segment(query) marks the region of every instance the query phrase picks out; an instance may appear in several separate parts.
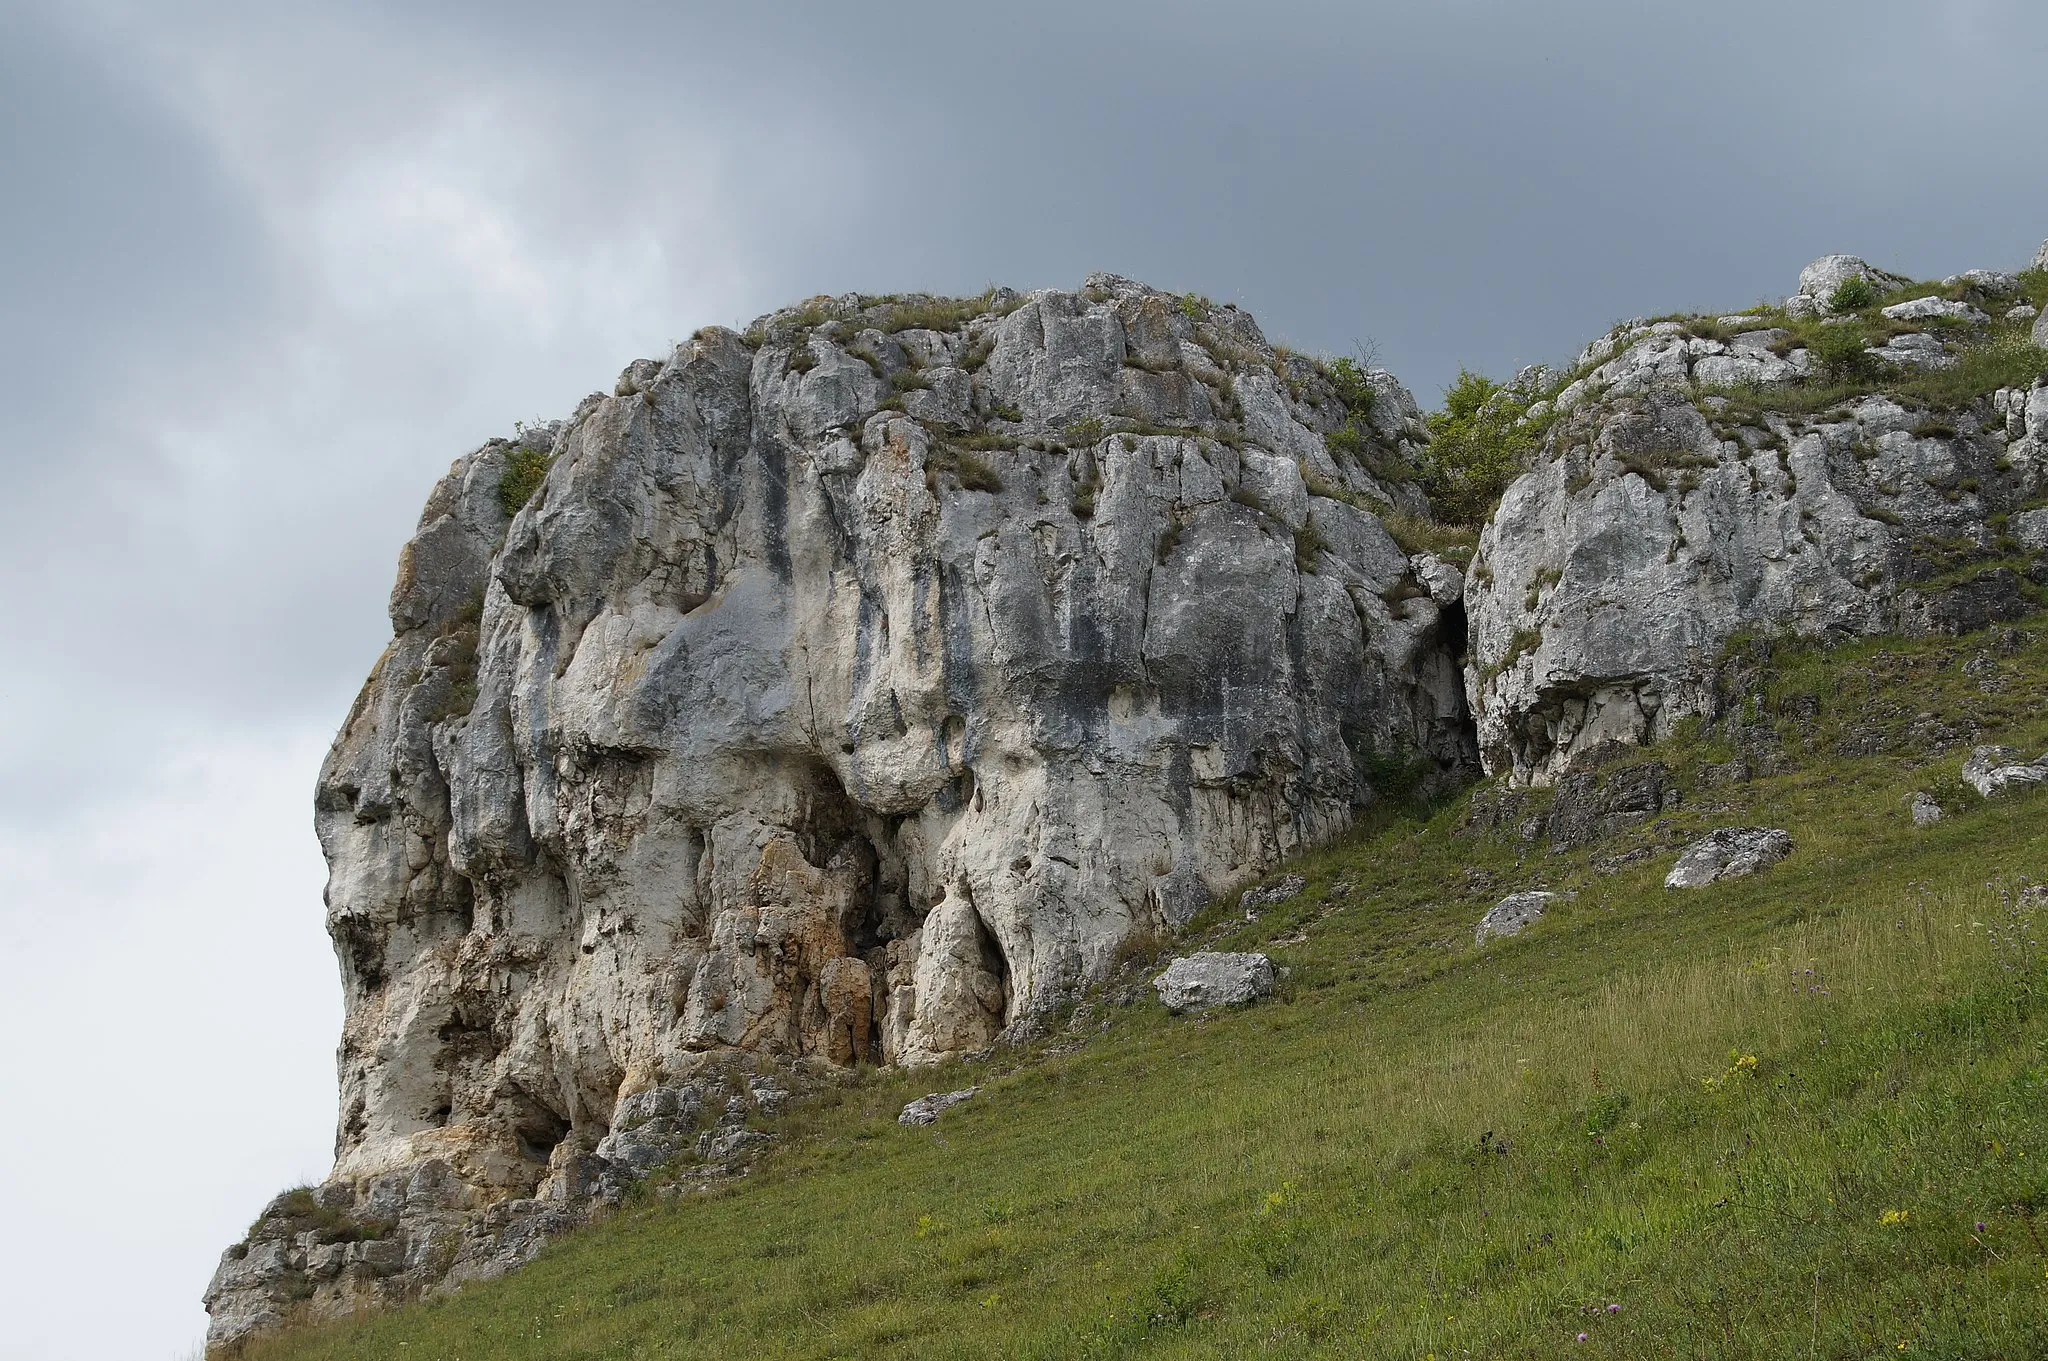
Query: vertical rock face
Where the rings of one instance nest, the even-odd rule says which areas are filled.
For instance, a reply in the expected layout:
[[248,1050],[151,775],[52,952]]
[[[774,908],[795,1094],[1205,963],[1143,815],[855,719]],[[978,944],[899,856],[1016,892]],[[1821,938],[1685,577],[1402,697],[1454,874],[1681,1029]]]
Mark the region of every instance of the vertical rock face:
[[[1121,941],[1182,922],[1234,881],[1343,828],[1372,799],[1375,762],[1421,756],[1445,779],[1474,765],[1459,669],[1463,616],[1440,564],[1403,553],[1373,511],[1425,508],[1397,471],[1421,429],[1412,399],[1383,373],[1347,404],[1326,371],[1269,347],[1247,314],[1096,275],[1080,293],[992,294],[975,302],[823,300],[766,318],[746,335],[708,328],[663,361],[640,361],[567,420],[461,458],[432,494],[391,596],[394,637],[347,719],[318,782],[317,826],[331,872],[326,907],[346,990],[333,1214],[359,1214],[380,1193],[398,1241],[380,1287],[308,1275],[319,1243],[230,1255],[210,1297],[217,1342],[268,1324],[292,1297],[330,1308],[434,1281],[484,1206],[571,1203],[620,1169],[603,1157],[654,1104],[697,1111],[707,1092],[676,1093],[734,1053],[799,1064],[924,1063],[983,1049],[1106,969]],[[409,1214],[404,1188],[434,1168],[428,1219]],[[552,458],[528,500],[517,478]]]
[[[1937,317],[1888,317],[1895,338],[1865,352],[1866,391],[1819,411],[1790,399],[1818,367],[1790,331],[1744,316],[1623,326],[1589,348],[1554,400],[1559,411],[1530,472],[1512,484],[1481,536],[1464,592],[1471,633],[1466,678],[1486,771],[1521,783],[1548,783],[1607,742],[1635,744],[1667,736],[1677,721],[1714,710],[1713,666],[1726,642],[1744,630],[1840,634],[1962,632],[2031,610],[2048,570],[2048,521],[2026,508],[2048,493],[2048,379],[1934,405],[1927,397],[1884,391],[1893,380],[1957,364],[1968,345],[2024,341],[2024,322],[1996,336]],[[1809,266],[1794,301],[1855,275],[1886,287],[1903,282],[1844,255]],[[1980,270],[1948,282],[1985,307],[2010,294],[2011,277]]]

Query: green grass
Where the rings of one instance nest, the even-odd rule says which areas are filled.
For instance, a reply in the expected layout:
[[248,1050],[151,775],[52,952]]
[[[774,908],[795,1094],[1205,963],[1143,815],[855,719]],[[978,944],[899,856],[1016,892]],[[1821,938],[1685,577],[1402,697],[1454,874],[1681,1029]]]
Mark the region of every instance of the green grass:
[[[1310,887],[1251,923],[1213,907],[1190,930],[1209,946],[1268,949],[1286,971],[1273,1001],[1204,1020],[1171,1018],[1145,993],[1117,1006],[1149,961],[1067,1016],[1050,1039],[970,1067],[862,1074],[781,1116],[777,1147],[741,1185],[674,1204],[647,1196],[508,1278],[432,1303],[254,1345],[250,1358],[1065,1357],[2028,1357],[2048,1326],[2048,977],[2017,884],[2048,869],[2048,801],[1978,802],[1954,778],[1969,740],[2048,744],[2048,627],[2013,638],[1861,642],[1829,650],[1758,639],[1737,649],[1744,732],[1776,745],[1783,773],[1733,786],[1700,778],[1734,749],[1696,724],[1657,751],[1687,793],[1683,807],[1635,831],[1571,854],[1463,828],[1467,799],[1428,810],[1381,806],[1349,839],[1297,863]],[[1677,846],[1709,827],[1744,822],[1790,828],[1798,849],[1770,873],[1685,894],[1660,888]],[[1536,885],[1575,892],[1524,936],[1475,950],[1472,924],[1504,892]],[[974,1081],[984,1092],[925,1130],[892,1123],[904,1099]],[[1952,814],[1925,832],[1912,827],[1903,799],[1935,788]],[[1596,864],[1637,846],[1655,853],[1610,875]],[[1883,755],[1840,755],[1874,731]]]

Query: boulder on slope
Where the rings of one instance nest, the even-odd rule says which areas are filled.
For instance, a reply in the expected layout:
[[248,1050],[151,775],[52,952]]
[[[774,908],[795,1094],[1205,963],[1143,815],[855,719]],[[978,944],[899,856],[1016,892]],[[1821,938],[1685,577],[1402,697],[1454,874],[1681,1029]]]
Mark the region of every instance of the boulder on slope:
[[1246,1003],[1271,994],[1274,984],[1274,970],[1269,957],[1262,953],[1200,952],[1174,960],[1153,982],[1161,1001],[1172,1011],[1178,1013]]
[[1665,888],[1699,887],[1722,880],[1746,876],[1776,863],[1791,852],[1794,843],[1786,830],[1754,827],[1716,829],[1687,848],[1665,880]]

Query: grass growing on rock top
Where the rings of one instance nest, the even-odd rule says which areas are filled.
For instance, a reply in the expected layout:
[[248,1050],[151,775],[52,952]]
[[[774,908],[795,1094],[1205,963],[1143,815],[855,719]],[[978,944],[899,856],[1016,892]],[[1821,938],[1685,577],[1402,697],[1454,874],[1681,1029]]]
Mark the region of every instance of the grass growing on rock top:
[[[1954,780],[1970,741],[2048,744],[2048,619],[2018,636],[1818,647],[1748,642],[1743,734],[1773,752],[1781,773],[1735,785],[1708,782],[1735,749],[1697,732],[1656,750],[1686,793],[1680,809],[1581,852],[1465,828],[1470,802],[1378,811],[1346,841],[1294,863],[1309,888],[1252,922],[1219,905],[1191,928],[1202,944],[1268,950],[1285,973],[1272,1001],[1203,1020],[1169,1017],[1138,984],[1150,962],[1063,1017],[1054,1037],[976,1065],[862,1076],[781,1116],[778,1145],[739,1186],[673,1203],[646,1197],[502,1281],[469,1286],[449,1300],[257,1343],[248,1358],[1069,1357],[2020,1357],[2048,1330],[2048,978],[2020,881],[2048,873],[2047,795],[1984,804]],[[1681,894],[1659,886],[1680,845],[1730,823],[1787,827],[1798,849],[1767,874]],[[1571,892],[1525,935],[1476,950],[1471,927],[1505,892],[1537,886]],[[893,1124],[905,1099],[976,1082],[984,1091],[925,1129]],[[1933,829],[1914,828],[1904,799],[1931,787],[1951,810]],[[1652,854],[1604,874],[1630,848]]]

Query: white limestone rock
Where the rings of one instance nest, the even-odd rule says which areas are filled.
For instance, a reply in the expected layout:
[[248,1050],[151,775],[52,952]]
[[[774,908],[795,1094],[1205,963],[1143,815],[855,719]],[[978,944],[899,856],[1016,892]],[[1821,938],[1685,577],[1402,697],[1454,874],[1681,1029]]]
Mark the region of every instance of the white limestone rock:
[[2007,521],[2007,530],[2021,546],[2032,553],[2048,553],[2048,507],[2012,514]]
[[1793,850],[1790,834],[1782,829],[1747,827],[1716,829],[1687,848],[1663,883],[1666,888],[1699,887],[1726,879],[1744,877],[1777,863]]
[[1433,603],[1441,607],[1455,604],[1462,600],[1464,591],[1464,576],[1459,566],[1431,554],[1413,555],[1410,559],[1411,573],[1426,592]]
[[2020,292],[2022,287],[2020,279],[2015,275],[1999,271],[1972,269],[1946,278],[1942,281],[1945,286],[1965,286],[1974,293],[1987,299],[1997,299],[2011,297]]
[[974,1097],[982,1089],[978,1086],[943,1093],[932,1093],[907,1103],[899,1114],[898,1123],[904,1126],[921,1126],[933,1124],[945,1111]]
[[1884,346],[1866,348],[1865,353],[1875,360],[1907,371],[1925,371],[1953,367],[1958,361],[1938,337],[1923,333],[1909,333],[1892,337]]
[[1988,315],[1968,303],[1928,296],[1884,307],[1881,311],[1886,318],[1899,321],[1941,320],[1974,324],[1987,324],[1990,319]]
[[1791,301],[1803,304],[1794,310],[1796,315],[1818,315],[1827,313],[1830,300],[1842,284],[1854,278],[1865,279],[1879,294],[1910,282],[1903,277],[1875,268],[1859,257],[1836,254],[1822,257],[1806,266],[1800,273],[1798,287]]
[[[1993,511],[2048,493],[2048,386],[2001,390],[1932,432],[1925,414],[1879,393],[1815,414],[1731,418],[1696,386],[1671,385],[1636,394],[1591,396],[1552,426],[1531,470],[1508,487],[1465,573],[1468,694],[1487,771],[1517,784],[1550,784],[1581,754],[1609,741],[1635,745],[1662,739],[1687,717],[1717,717],[1712,667],[1726,641],[1746,628],[1802,633],[1959,633],[2014,617],[2032,608],[2011,573],[1926,592],[1913,568],[1914,544],[1924,539],[1978,543],[1987,559],[1998,553]],[[2012,516],[2014,537],[2048,553],[2048,516],[2038,534],[2030,512]]]
[[[461,1271],[495,1271],[695,1138],[721,1160],[751,1141],[743,1122],[705,1133],[663,1106],[733,1065],[923,1064],[978,1054],[1107,973],[1123,941],[1178,926],[1227,888],[1340,831],[1377,796],[1356,751],[1413,752],[1450,783],[1475,765],[1458,668],[1456,605],[1401,596],[1412,564],[1367,506],[1425,512],[1419,488],[1386,478],[1428,438],[1412,394],[1376,370],[1363,457],[1327,441],[1352,416],[1327,374],[1269,345],[1252,317],[1098,274],[1077,291],[1003,292],[898,328],[895,301],[825,297],[762,319],[744,335],[711,326],[662,358],[637,361],[568,417],[464,456],[433,491],[392,590],[393,636],[329,753],[315,801],[345,1003],[334,1191],[353,1205],[382,1185],[409,1255],[437,1234],[474,1242]],[[216,1291],[215,1342],[243,1335],[272,1291],[238,1265]],[[414,1209],[402,1186],[430,1164],[461,1190],[448,1207]],[[510,515],[499,497],[508,466],[550,458],[541,487]],[[306,1287],[302,1262],[284,1270],[322,1308],[347,1308],[346,1273]]]
[[1475,945],[1483,945],[1490,939],[1516,935],[1542,918],[1549,903],[1560,896],[1555,892],[1532,890],[1508,895],[1482,917],[1475,927]]
[[2013,791],[2048,783],[2048,754],[2029,762],[2016,748],[1999,745],[1976,746],[1962,766],[1961,774],[1964,781],[1980,795],[1988,799]]
[[1162,1004],[1175,1013],[1244,1004],[1270,994],[1274,985],[1274,971],[1269,957],[1262,953],[1200,952],[1174,960],[1153,982]]

